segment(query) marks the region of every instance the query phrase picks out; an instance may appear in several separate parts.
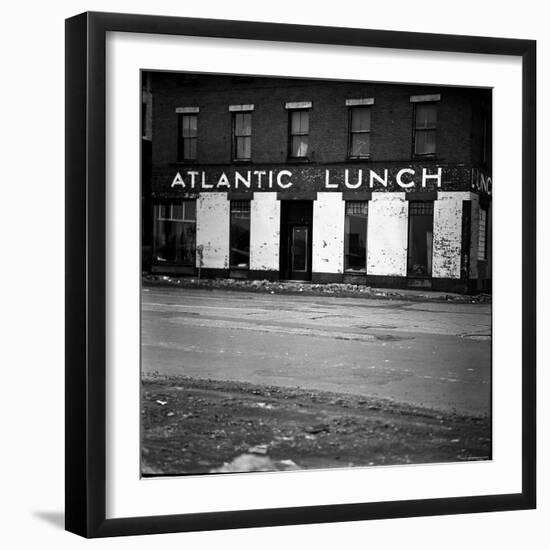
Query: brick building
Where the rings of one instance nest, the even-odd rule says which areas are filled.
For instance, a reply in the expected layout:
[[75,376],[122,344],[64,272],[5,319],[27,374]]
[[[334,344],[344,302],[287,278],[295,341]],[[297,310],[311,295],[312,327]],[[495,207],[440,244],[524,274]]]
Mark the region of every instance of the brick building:
[[491,274],[491,91],[485,89],[380,83],[172,73],[144,73],[144,125],[151,123],[152,148],[151,169],[143,172],[143,226],[152,228],[142,238],[152,272],[195,276],[200,266],[201,276],[343,282],[392,287],[416,287],[463,292],[490,290]]

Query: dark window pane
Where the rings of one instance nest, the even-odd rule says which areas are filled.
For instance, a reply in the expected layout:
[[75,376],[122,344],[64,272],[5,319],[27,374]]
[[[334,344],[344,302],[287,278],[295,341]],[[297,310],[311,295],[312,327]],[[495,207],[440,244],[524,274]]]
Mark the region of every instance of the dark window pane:
[[307,134],[309,131],[309,111],[291,111],[291,134],[294,135]]
[[169,210],[169,205],[165,204],[161,204],[157,205],[157,215],[158,219],[166,219],[169,215],[168,208]]
[[251,113],[235,113],[235,136],[251,136]]
[[436,105],[427,103],[428,104],[416,104],[416,129],[432,129],[436,127],[437,117],[437,112]]
[[370,133],[358,133],[356,134],[352,134],[351,155],[354,156],[368,156],[370,152]]
[[188,201],[184,201],[185,209],[185,220],[188,221],[196,221],[196,201],[194,200],[186,200]]
[[434,154],[436,151],[436,130],[417,130],[415,136],[415,154]]
[[197,115],[183,115],[182,120],[182,135],[184,138],[191,137],[197,137]]
[[368,202],[364,201],[346,201],[346,208],[344,249],[345,256],[344,261],[344,269],[347,271],[366,271],[367,222]]
[[[178,221],[184,218],[184,209],[186,212],[189,207],[193,212],[195,208],[195,201],[185,201],[185,203],[180,202],[176,203],[159,205],[155,208],[156,216],[154,227],[154,250],[155,260],[160,263],[164,262],[173,263],[186,266],[195,266],[195,260],[196,225],[194,221]],[[165,219],[170,215],[172,219]]]
[[411,201],[409,204],[409,231],[408,254],[408,276],[427,277],[431,276],[432,272],[433,234],[433,202],[429,201],[423,202],[417,202]]
[[197,140],[193,138],[184,139],[183,145],[183,149],[184,159],[196,159],[197,153]]
[[306,157],[308,152],[308,136],[293,136],[291,146],[291,155],[294,157]]
[[352,132],[365,131],[370,131],[370,114],[371,116],[370,108],[366,107],[362,107],[360,108],[353,108],[351,113],[352,117]]
[[172,208],[171,219],[176,220],[183,220],[183,215],[184,207],[183,203],[173,203]]
[[307,271],[307,249],[308,229],[305,227],[293,227],[292,252],[292,271]]
[[302,111],[300,114],[300,123],[301,131],[304,135],[305,134],[309,133],[309,111]]
[[251,158],[251,137],[245,137],[247,138],[243,138],[244,144],[244,158],[249,159]]
[[234,118],[235,129],[234,130],[234,153],[236,159],[247,160],[251,159],[251,123],[252,117],[251,113],[235,113]]
[[368,201],[346,201],[346,214],[355,214],[359,215],[360,214],[366,216],[368,212]]
[[251,137],[236,137],[236,159],[251,159]]

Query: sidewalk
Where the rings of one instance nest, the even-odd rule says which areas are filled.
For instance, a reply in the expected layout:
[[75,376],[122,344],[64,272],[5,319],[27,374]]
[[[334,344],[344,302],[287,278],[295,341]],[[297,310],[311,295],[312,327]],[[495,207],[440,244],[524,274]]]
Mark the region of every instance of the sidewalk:
[[143,286],[165,286],[185,288],[217,289],[277,294],[324,295],[342,297],[351,297],[416,301],[452,302],[461,303],[491,303],[491,295],[486,294],[468,295],[453,293],[412,289],[399,289],[375,288],[362,285],[343,283],[316,284],[304,281],[275,281],[220,278],[214,279],[199,279],[195,277],[143,274],[142,280]]

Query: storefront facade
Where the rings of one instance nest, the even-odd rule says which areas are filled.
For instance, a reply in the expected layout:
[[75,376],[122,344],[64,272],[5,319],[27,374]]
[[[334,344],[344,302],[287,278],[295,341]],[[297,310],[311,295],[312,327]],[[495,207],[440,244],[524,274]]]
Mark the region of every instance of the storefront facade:
[[491,252],[490,91],[402,85],[173,74],[157,73],[152,78],[152,166],[150,207],[143,213],[152,220],[152,272],[200,276],[282,280],[302,280],[317,283],[342,282],[390,287],[411,287],[463,292],[490,290]]

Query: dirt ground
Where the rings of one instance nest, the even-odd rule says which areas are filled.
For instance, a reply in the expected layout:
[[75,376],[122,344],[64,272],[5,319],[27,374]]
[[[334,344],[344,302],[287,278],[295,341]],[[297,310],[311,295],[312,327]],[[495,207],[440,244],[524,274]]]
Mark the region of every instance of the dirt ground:
[[486,460],[491,458],[491,424],[489,418],[466,416],[354,395],[180,377],[158,377],[146,378],[142,384],[142,474],[146,476],[321,468]]

